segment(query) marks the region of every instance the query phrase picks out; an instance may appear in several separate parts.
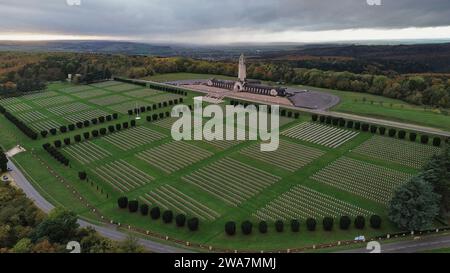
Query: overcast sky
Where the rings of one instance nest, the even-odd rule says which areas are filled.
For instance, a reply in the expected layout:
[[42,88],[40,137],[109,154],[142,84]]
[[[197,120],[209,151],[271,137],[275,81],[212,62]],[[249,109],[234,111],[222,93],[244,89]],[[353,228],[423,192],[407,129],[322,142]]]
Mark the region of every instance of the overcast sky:
[[[162,42],[202,43],[265,42],[302,42],[379,39],[395,39],[450,38],[450,0],[381,0],[381,6],[371,6],[366,3],[378,0],[0,0],[0,39],[45,39],[62,38],[123,39]],[[76,5],[76,1],[81,1],[81,5]]]

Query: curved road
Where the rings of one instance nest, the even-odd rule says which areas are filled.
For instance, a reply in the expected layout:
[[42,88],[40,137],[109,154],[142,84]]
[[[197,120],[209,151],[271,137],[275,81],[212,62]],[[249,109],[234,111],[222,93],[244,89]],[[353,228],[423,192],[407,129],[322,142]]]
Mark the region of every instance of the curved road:
[[[17,186],[21,188],[30,200],[31,200],[35,203],[37,207],[47,213],[51,211],[55,207],[50,203],[43,197],[39,193],[22,173],[15,165],[11,160],[8,163],[8,167],[11,171],[10,173],[14,180]],[[124,240],[129,234],[122,232],[118,230],[113,226],[101,226],[92,224],[84,220],[79,219],[78,222],[81,227],[87,227],[89,226],[93,228],[101,235],[107,238],[118,241]],[[186,249],[179,248],[172,246],[167,245],[146,239],[138,238],[138,243],[147,249],[152,252],[165,253],[172,253],[193,252]]]

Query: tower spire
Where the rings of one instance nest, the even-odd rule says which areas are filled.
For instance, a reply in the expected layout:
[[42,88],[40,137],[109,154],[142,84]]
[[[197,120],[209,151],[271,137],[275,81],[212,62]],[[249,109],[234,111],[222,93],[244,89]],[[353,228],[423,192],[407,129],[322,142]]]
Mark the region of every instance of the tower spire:
[[244,54],[241,54],[240,57],[239,61],[238,78],[241,82],[244,82],[246,79],[246,67]]

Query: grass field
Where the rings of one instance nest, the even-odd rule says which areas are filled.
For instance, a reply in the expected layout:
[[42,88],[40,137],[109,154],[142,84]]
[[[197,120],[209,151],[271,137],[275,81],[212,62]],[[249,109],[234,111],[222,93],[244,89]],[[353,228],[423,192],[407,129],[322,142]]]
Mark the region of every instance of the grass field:
[[[346,91],[335,90],[298,85],[291,85],[300,89],[315,90],[332,94],[338,96],[341,100],[339,104],[329,110],[340,112],[387,119],[396,121],[400,121],[447,130],[450,130],[450,116],[441,112],[437,109],[432,109],[414,105],[398,100],[370,94]],[[206,79],[214,77],[221,79],[230,79],[234,80],[236,78],[227,76],[203,74],[183,73],[171,73],[147,77],[147,79],[163,82],[168,81],[195,79]]]
[[[370,237],[397,230],[387,221],[385,195],[392,192],[392,185],[402,183],[403,179],[417,173],[422,161],[415,161],[411,164],[402,164],[396,160],[395,151],[389,150],[389,161],[383,160],[383,155],[357,152],[377,144],[370,133],[355,133],[351,130],[337,131],[319,127],[310,131],[327,135],[330,140],[324,138],[319,141],[300,135],[287,133],[310,121],[310,116],[302,115],[297,120],[285,118],[283,123],[280,149],[271,156],[260,152],[254,140],[227,143],[202,141],[173,142],[170,133],[170,126],[174,119],[166,119],[156,123],[147,122],[145,118],[138,120],[136,128],[126,129],[62,148],[61,152],[70,159],[70,167],[64,167],[42,149],[42,144],[69,137],[73,140],[75,135],[127,121],[133,118],[123,113],[123,105],[134,101],[137,94],[150,103],[168,94],[127,84],[108,82],[89,86],[75,86],[65,83],[54,83],[44,92],[12,99],[0,100],[0,105],[7,105],[11,111],[32,127],[47,128],[57,124],[66,125],[77,120],[82,120],[99,113],[119,113],[118,120],[88,127],[34,141],[27,138],[1,114],[0,119],[0,145],[6,150],[18,144],[22,145],[27,151],[17,155],[14,159],[32,179],[33,184],[52,203],[69,208],[86,218],[94,218],[93,214],[43,165],[52,168],[57,175],[62,176],[87,200],[106,216],[118,222],[131,225],[183,240],[233,249],[267,250],[292,248],[341,240],[350,240],[361,234]],[[124,195],[140,202],[200,218],[200,229],[195,232],[169,224],[117,208],[117,198]],[[323,231],[320,224],[315,232],[306,231],[304,219],[308,217],[316,217],[319,223],[324,216],[339,217],[343,213],[351,216],[377,214],[383,218],[382,228],[378,231],[367,226],[363,231],[351,228],[347,231],[338,230],[337,222],[332,232]],[[237,235],[230,237],[224,233],[224,224],[231,219],[239,224],[245,220],[252,220],[255,229],[250,237],[241,234],[239,225]],[[421,143],[407,143],[412,146],[411,158],[429,156],[428,150],[424,154]],[[334,170],[337,161],[342,168],[356,169],[359,180]],[[296,216],[301,222],[300,233],[290,232],[288,220]],[[286,219],[284,233],[275,233],[273,223],[274,219]],[[260,219],[268,220],[269,232],[265,234],[258,233],[257,226]],[[89,182],[81,182],[78,178],[78,171],[87,171]],[[334,173],[334,178],[344,182],[340,183],[329,179],[329,172]],[[52,106],[42,106],[41,99],[46,99],[46,105],[53,100]],[[395,182],[386,178],[386,174],[396,176]],[[194,95],[189,93],[185,100],[188,104]],[[36,158],[42,158],[44,165],[37,162]],[[365,180],[380,183],[369,185]],[[170,111],[168,108],[155,111]],[[183,74],[178,78],[190,76]]]

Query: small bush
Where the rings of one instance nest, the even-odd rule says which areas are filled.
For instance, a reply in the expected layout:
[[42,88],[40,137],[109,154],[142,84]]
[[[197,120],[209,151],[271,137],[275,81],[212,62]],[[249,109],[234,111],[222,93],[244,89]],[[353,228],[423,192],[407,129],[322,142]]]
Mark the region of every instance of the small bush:
[[355,228],[359,229],[363,229],[365,226],[365,218],[362,216],[357,216],[355,219],[355,220],[354,224]]
[[140,209],[141,214],[144,216],[148,215],[149,210],[149,206],[146,204],[141,204]]
[[295,219],[294,219],[292,220],[291,221],[291,231],[294,232],[299,232],[300,227],[300,223],[299,220]]
[[181,227],[183,227],[185,224],[186,220],[186,216],[183,214],[178,214],[175,218],[176,226]]
[[313,218],[308,218],[306,221],[306,225],[308,230],[310,231],[314,231],[316,229],[317,221]]
[[226,234],[230,235],[230,236],[235,234],[236,232],[236,223],[232,221],[228,221],[225,225],[225,230]]
[[249,220],[245,221],[241,224],[241,228],[242,232],[244,235],[248,235],[251,234],[252,230],[252,224]]
[[150,211],[150,215],[153,220],[159,219],[161,214],[160,209],[159,207],[153,207]]
[[132,213],[137,212],[137,211],[139,207],[139,202],[136,200],[132,200],[128,202],[128,208],[130,213]]
[[340,229],[344,230],[348,230],[351,224],[351,220],[350,217],[346,216],[341,216],[339,224],[340,225]]
[[284,228],[284,224],[282,220],[277,220],[275,223],[275,228],[277,232],[283,232]]
[[162,218],[164,223],[171,223],[173,219],[173,212],[171,210],[167,210],[163,212]]
[[119,208],[123,209],[127,208],[128,204],[128,198],[123,196],[123,197],[118,198],[118,204]]
[[259,232],[264,234],[267,233],[268,227],[267,222],[265,221],[261,221],[259,224]]
[[323,220],[323,227],[325,231],[331,231],[333,228],[334,222],[333,218],[329,217],[325,217]]
[[199,224],[199,219],[195,217],[190,219],[187,222],[188,227],[190,231],[194,231],[198,230]]
[[380,216],[376,215],[372,215],[370,218],[370,226],[375,229],[379,229],[381,226],[382,220]]

